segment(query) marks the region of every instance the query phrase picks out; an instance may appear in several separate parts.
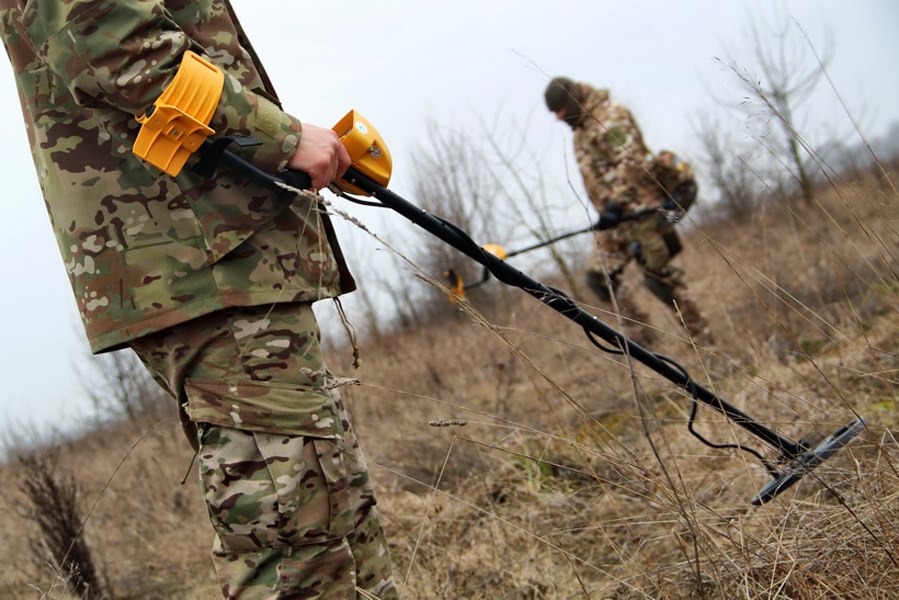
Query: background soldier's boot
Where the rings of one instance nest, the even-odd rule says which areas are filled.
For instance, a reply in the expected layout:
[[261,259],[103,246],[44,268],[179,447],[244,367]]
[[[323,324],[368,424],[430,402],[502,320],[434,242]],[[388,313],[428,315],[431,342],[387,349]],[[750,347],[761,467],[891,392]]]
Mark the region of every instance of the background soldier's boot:
[[672,303],[672,309],[676,310],[679,315],[683,320],[684,325],[691,338],[698,344],[707,346],[713,344],[714,340],[707,322],[700,312],[697,306],[689,298],[681,296],[676,301],[676,309]]
[[[655,338],[654,332],[649,325],[649,316],[634,303],[626,292],[618,294],[619,285],[618,274],[612,274],[610,278],[616,301],[623,317],[625,329],[624,334],[641,346],[648,346]],[[588,270],[585,279],[588,286],[596,294],[598,298],[612,310],[614,305],[609,292],[609,287],[605,277],[600,271]],[[618,322],[607,324],[618,330]]]
[[623,317],[625,317],[625,335],[640,345],[645,347],[650,345],[656,338],[654,331],[649,323],[649,316],[628,297],[622,297],[620,296],[616,298]]
[[679,269],[668,266],[658,272],[644,271],[644,285],[672,311],[679,323],[682,320],[689,336],[700,345],[711,345],[714,341],[709,326],[697,307],[689,297]]

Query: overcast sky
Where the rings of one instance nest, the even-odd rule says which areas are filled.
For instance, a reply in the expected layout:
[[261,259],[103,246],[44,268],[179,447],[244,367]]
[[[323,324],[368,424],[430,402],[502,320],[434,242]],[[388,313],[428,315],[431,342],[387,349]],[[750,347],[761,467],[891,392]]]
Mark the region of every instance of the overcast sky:
[[[573,1],[493,0],[338,2],[232,0],[288,112],[308,122],[331,127],[349,108],[356,108],[376,126],[392,151],[395,168],[390,188],[412,201],[411,154],[426,145],[425,124],[429,122],[476,135],[479,117],[491,119],[496,115],[527,127],[526,138],[545,155],[547,180],[563,183],[571,133],[545,110],[541,94],[551,76],[565,75],[611,89],[614,97],[634,110],[650,148],[674,148],[689,156],[695,149],[690,118],[716,108],[709,92],[738,99],[741,95],[734,74],[714,59],[735,59],[751,69],[751,51],[746,47],[748,10],[742,3],[720,0]],[[0,239],[4,293],[0,294],[0,430],[67,427],[92,412],[72,367],[89,355],[72,296],[39,191],[21,119],[10,67],[0,66],[0,124],[4,133],[5,232]],[[753,11],[769,14],[774,6],[784,6],[820,49],[831,32],[836,54],[829,74],[868,136],[882,135],[899,118],[899,3],[894,0],[785,0],[750,2]],[[850,132],[849,122],[832,91],[823,85],[807,109],[809,133]],[[355,251],[367,251],[375,242],[338,223],[341,236],[361,236],[347,245]],[[369,214],[344,204],[350,213]]]

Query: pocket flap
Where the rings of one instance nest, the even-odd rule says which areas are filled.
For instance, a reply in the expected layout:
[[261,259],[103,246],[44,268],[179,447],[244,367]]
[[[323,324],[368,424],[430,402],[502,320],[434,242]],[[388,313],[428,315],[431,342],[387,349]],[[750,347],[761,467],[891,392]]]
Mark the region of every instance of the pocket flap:
[[235,382],[189,378],[185,382],[187,401],[186,411],[192,421],[245,430],[272,433],[293,434],[326,439],[337,439],[343,434],[343,427],[332,397],[327,391],[307,386],[247,381]]

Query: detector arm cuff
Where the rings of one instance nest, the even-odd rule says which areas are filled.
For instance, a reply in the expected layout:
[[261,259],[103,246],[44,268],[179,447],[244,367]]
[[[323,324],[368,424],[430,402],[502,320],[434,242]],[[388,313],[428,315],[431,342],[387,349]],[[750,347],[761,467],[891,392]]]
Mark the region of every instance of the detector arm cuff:
[[208,137],[216,133],[209,126],[221,97],[224,84],[224,73],[212,63],[192,51],[186,51],[175,77],[149,110],[135,119],[142,125],[132,150],[136,155],[170,175],[175,176],[179,174],[190,155],[196,151]]

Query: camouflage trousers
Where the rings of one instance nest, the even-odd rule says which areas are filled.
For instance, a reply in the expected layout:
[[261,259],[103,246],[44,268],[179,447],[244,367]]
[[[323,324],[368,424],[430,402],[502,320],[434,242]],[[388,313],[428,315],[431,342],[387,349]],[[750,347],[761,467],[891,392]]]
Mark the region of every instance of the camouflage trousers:
[[[644,285],[671,310],[677,312],[678,320],[682,319],[689,334],[700,341],[711,342],[711,337],[706,321],[689,295],[682,270],[671,264],[671,260],[681,249],[679,237],[672,225],[661,223],[655,215],[641,220],[623,223],[615,229],[596,232],[596,250],[586,274],[586,282],[593,292],[604,302],[610,302],[609,282],[624,316],[643,324],[649,322],[646,313],[636,305],[626,290],[621,290],[621,276],[630,262],[635,260],[642,272]],[[649,330],[641,331],[642,338],[653,338]],[[605,276],[606,271],[609,279],[607,283]]]
[[291,598],[340,599],[398,597],[392,577],[389,554],[366,465],[344,407],[323,361],[316,319],[308,302],[221,311],[131,342],[134,350],[158,381],[179,401],[183,424],[198,451],[201,489],[216,536],[212,554],[224,599]]

